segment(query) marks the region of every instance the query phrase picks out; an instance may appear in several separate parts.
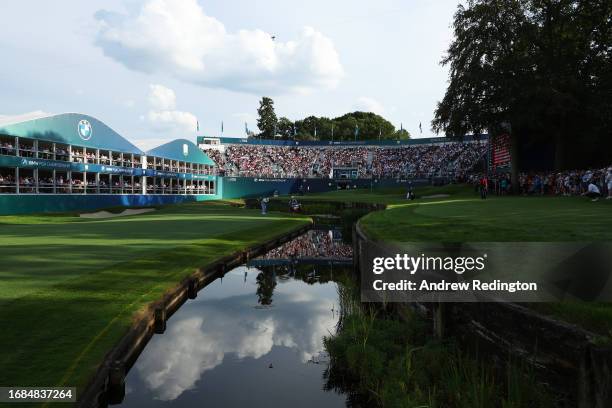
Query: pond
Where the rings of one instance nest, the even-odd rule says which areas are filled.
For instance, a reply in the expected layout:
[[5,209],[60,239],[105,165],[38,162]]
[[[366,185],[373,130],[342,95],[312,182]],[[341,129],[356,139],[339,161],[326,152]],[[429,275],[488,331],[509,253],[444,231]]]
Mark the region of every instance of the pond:
[[275,407],[280,406],[303,407],[344,407],[348,397],[333,390],[326,390],[326,375],[329,359],[324,350],[323,337],[336,332],[340,315],[338,278],[350,272],[350,246],[342,242],[341,232],[337,229],[313,230],[250,262],[232,270],[200,291],[197,298],[186,303],[168,320],[166,332],[153,337],[131,369],[126,379],[126,394],[121,407]]

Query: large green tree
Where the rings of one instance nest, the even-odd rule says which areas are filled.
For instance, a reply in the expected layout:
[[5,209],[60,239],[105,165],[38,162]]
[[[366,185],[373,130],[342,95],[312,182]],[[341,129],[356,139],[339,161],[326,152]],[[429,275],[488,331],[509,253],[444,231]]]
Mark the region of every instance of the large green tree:
[[603,96],[610,93],[610,2],[606,0],[583,1],[571,0],[469,0],[466,5],[459,5],[454,18],[454,38],[442,63],[450,67],[450,81],[444,97],[437,107],[432,125],[434,129],[451,137],[462,137],[465,133],[487,130],[493,135],[509,131],[512,138],[512,173],[516,182],[521,163],[519,152],[533,143],[543,142],[555,146],[555,167],[560,169],[577,163],[575,153],[572,162],[567,162],[569,149],[595,162],[595,155],[600,154],[599,160],[610,159],[591,148],[595,140],[610,145],[610,99]]
[[332,119],[324,117],[309,116],[301,120],[295,122],[297,132],[296,139],[303,140],[355,140],[355,132],[358,128],[357,140],[363,140],[387,139],[409,138],[409,133],[405,130],[399,134],[396,131],[394,126],[386,119],[376,114],[369,112],[361,112],[357,111],[340,116]]
[[294,122],[285,117],[278,119],[275,113],[273,100],[268,97],[263,97],[259,103],[257,125],[260,131],[257,137],[268,138],[273,138],[279,135],[284,139],[309,140],[345,140],[406,139],[410,138],[410,134],[404,129],[396,131],[392,123],[381,116],[371,112],[364,112],[358,111],[346,114],[332,119],[325,117],[310,116]]
[[294,133],[294,124],[292,121],[285,117],[281,117],[278,121],[277,129],[277,133],[279,134],[282,139],[286,140],[292,138]]
[[410,139],[410,133],[405,129],[400,129],[395,132],[395,138],[398,140],[405,140]]
[[274,108],[274,103],[272,99],[268,97],[263,97],[259,103],[257,125],[261,132],[259,136],[267,138],[272,138],[275,136],[274,132],[278,130],[278,120]]

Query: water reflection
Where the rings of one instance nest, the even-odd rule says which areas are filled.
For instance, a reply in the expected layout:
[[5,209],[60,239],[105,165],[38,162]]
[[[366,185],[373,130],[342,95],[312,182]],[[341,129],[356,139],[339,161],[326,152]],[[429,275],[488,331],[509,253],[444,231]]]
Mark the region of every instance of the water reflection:
[[314,258],[334,258],[336,259],[352,257],[352,247],[343,241],[343,237],[340,229],[313,229],[295,239],[283,244],[277,248],[273,249],[259,258],[264,259]]
[[169,320],[166,333],[154,336],[128,375],[124,406],[236,406],[324,406],[335,407],[344,406],[345,397],[334,392],[323,391],[323,373],[327,365],[322,338],[335,331],[338,320],[338,285],[330,279],[346,271],[333,266],[292,265],[256,268],[238,267],[199,292],[198,298],[187,303]]

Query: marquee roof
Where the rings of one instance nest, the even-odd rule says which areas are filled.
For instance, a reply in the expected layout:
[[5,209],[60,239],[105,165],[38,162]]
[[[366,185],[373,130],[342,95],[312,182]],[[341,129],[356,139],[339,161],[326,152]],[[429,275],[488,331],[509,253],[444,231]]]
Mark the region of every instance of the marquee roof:
[[192,142],[186,139],[177,139],[157,147],[146,152],[146,156],[153,156],[167,158],[173,160],[183,161],[214,166],[216,164]]
[[141,150],[100,120],[88,115],[77,113],[62,113],[64,114],[49,115],[12,123],[6,120],[0,124],[0,135],[8,135],[79,146],[83,146],[87,148],[103,149],[140,155],[144,154]]

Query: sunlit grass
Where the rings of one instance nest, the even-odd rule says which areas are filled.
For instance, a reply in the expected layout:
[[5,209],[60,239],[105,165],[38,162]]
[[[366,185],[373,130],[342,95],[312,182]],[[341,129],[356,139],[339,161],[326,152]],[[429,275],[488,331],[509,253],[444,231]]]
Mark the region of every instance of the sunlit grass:
[[[364,232],[374,240],[390,242],[557,242],[576,241],[583,242],[612,240],[612,202],[604,200],[596,202],[580,197],[501,197],[491,196],[485,201],[476,196],[471,188],[458,189],[446,199],[428,200],[418,199],[412,202],[390,205],[387,210],[372,213],[361,219],[360,224]],[[559,303],[532,305],[538,310],[566,321],[580,325],[608,337],[612,336],[612,305],[588,303]]]
[[486,201],[476,197],[471,188],[460,189],[455,185],[455,193],[448,198],[434,199],[418,199],[412,202],[396,203],[389,205],[387,210],[372,213],[361,220],[361,225],[371,238],[386,241],[408,242],[413,241],[449,242],[520,241],[556,242],[563,241],[604,241],[612,239],[612,202],[604,200],[593,202],[581,197],[502,197],[490,196]]
[[217,203],[169,206],[153,213],[108,219],[85,219],[69,214],[58,216],[18,216],[0,217],[0,258],[2,262],[0,272],[0,342],[3,352],[0,356],[0,385],[41,386],[70,385],[83,386],[105,354],[127,330],[135,313],[193,271],[197,267],[204,266],[223,256],[278,235],[310,221],[304,217],[274,214],[263,217],[257,211],[231,207]]

